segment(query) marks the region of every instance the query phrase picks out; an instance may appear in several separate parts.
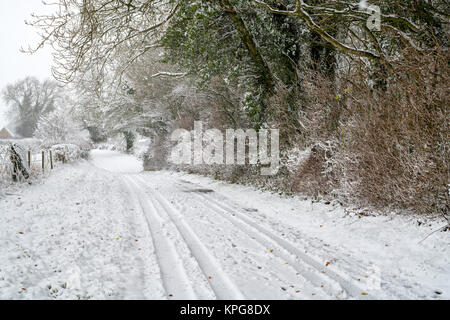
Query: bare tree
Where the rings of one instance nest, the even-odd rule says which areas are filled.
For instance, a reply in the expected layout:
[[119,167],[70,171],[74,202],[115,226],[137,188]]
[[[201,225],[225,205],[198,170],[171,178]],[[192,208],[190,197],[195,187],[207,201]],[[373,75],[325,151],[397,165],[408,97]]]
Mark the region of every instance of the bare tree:
[[10,119],[15,125],[15,129],[16,133],[25,137],[32,137],[38,121],[41,116],[54,110],[56,101],[59,98],[60,88],[56,82],[50,80],[46,80],[42,82],[32,77],[28,77],[13,84],[7,85],[2,92],[2,97],[4,101],[9,107],[7,114]]
[[[157,47],[156,41],[163,30],[165,25],[176,12],[178,8],[177,2],[169,0],[82,0],[59,0],[55,5],[59,7],[52,15],[34,16],[34,20],[27,23],[40,29],[42,40],[36,48],[30,48],[26,51],[33,52],[48,44],[57,49],[55,55],[55,65],[52,70],[55,77],[59,80],[67,82],[73,81],[77,74],[91,73],[97,75],[99,80],[106,73],[111,72],[111,68],[120,74],[133,62],[151,49]],[[118,56],[125,50],[127,51],[127,61],[119,67],[115,64]]]

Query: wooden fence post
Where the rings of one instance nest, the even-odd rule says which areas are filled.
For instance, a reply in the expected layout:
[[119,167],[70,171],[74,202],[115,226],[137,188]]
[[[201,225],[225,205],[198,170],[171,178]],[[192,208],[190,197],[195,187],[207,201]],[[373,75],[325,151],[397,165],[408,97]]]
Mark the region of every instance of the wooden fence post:
[[52,154],[52,150],[49,151],[50,161],[50,165],[52,171],[53,169],[53,163]]
[[45,172],[45,153],[46,152],[42,151],[42,171]]
[[31,168],[31,150],[28,150],[28,166],[30,170]]

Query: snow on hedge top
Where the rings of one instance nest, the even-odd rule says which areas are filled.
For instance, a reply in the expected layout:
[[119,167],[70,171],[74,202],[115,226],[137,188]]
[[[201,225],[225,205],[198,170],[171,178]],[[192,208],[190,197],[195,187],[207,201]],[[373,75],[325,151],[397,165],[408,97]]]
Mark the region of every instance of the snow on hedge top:
[[97,167],[111,172],[126,173],[138,173],[143,171],[143,163],[134,157],[130,155],[123,154],[115,151],[101,150],[91,150],[91,162]]

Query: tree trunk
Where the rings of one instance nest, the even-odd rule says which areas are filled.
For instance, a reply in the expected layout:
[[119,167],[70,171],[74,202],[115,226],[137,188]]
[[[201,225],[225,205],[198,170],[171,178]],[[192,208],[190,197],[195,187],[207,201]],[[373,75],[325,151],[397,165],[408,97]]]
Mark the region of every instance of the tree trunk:
[[260,128],[262,124],[266,121],[267,99],[275,93],[275,83],[273,75],[268,65],[264,59],[251,33],[246,26],[244,22],[232,5],[229,0],[221,0],[221,4],[224,11],[233,23],[241,36],[243,42],[252,60],[255,64],[259,73],[262,86],[263,85],[265,93],[266,93],[261,102],[261,110],[259,110],[257,127]]

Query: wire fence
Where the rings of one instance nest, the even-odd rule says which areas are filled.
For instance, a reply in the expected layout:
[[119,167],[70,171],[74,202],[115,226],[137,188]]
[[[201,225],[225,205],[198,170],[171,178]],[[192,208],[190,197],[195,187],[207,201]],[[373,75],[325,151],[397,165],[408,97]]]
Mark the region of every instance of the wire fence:
[[89,154],[89,148],[83,148],[77,145],[68,143],[53,145],[46,148],[42,146],[41,142],[31,139],[19,140],[21,141],[4,140],[0,140],[0,186],[10,185],[15,182],[31,181],[40,177],[48,175],[53,169],[61,164],[77,161],[81,159],[87,159]]

